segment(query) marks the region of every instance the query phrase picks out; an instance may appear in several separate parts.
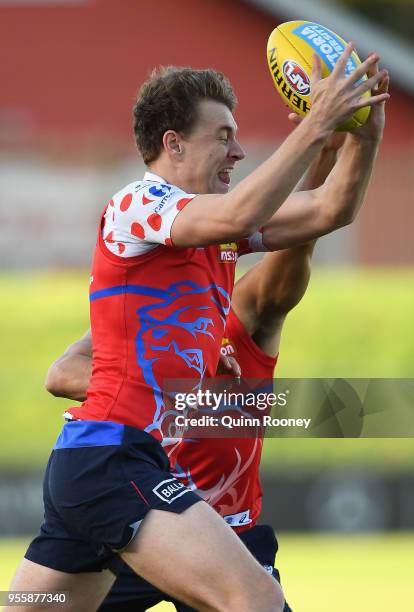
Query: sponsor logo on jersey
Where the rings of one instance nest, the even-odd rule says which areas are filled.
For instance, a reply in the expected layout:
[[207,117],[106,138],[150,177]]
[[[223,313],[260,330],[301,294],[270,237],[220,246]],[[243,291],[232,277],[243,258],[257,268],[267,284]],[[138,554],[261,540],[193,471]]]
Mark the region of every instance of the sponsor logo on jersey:
[[232,356],[237,354],[237,352],[235,346],[229,338],[224,337],[222,340],[222,345],[220,351],[223,356]]
[[162,197],[166,195],[170,190],[171,192],[171,186],[167,184],[157,184],[159,185],[154,185],[149,188],[149,194],[155,197]]
[[154,208],[154,212],[155,212],[159,213],[163,208],[166,203],[170,198],[172,196],[172,192],[170,191],[164,195],[161,200],[159,204]]
[[248,525],[253,521],[250,517],[250,509],[244,511],[231,515],[227,515],[223,517],[226,522],[233,527]]
[[310,92],[310,80],[307,74],[303,68],[298,64],[292,60],[287,60],[283,63],[282,70],[283,74],[286,80],[290,85],[294,91],[301,95],[308,95]]
[[237,244],[233,242],[234,243],[225,243],[219,245],[219,261],[223,263],[227,263],[236,262],[238,257]]
[[170,504],[183,495],[190,491],[180,482],[176,478],[171,478],[161,482],[155,487],[153,488],[153,492],[163,501]]

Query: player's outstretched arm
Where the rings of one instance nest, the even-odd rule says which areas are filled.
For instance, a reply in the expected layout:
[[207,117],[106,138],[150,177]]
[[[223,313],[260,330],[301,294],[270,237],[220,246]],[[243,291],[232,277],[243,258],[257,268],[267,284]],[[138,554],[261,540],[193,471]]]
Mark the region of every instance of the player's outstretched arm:
[[364,126],[348,134],[337,163],[323,185],[317,189],[309,191],[293,193],[280,209],[264,227],[263,238],[265,246],[271,250],[281,249],[313,240],[334,230],[349,224],[353,221],[364,200],[383,133],[385,117],[383,94],[387,93],[389,81],[388,75],[378,71],[376,62],[370,69],[370,75],[382,75],[373,91],[373,97],[383,101],[372,107],[368,121]]
[[89,383],[92,370],[92,343],[90,329],[81,338],[69,346],[65,351],[50,367],[47,373],[45,384],[46,389],[53,395],[57,397],[63,397],[77,401],[84,401]]
[[200,195],[193,199],[177,216],[172,227],[171,237],[175,246],[188,247],[230,241],[252,234],[265,224],[283,204],[336,127],[342,123],[358,109],[365,105],[374,106],[388,98],[388,93],[384,92],[379,96],[361,98],[365,92],[376,85],[385,75],[385,71],[375,73],[356,87],[357,82],[378,60],[378,55],[372,55],[349,76],[345,75],[346,63],[353,50],[353,45],[349,44],[332,73],[322,80],[320,62],[315,55],[312,89],[314,93],[312,109],[295,131],[290,135],[273,155],[226,195]]
[[242,277],[235,287],[232,299],[232,307],[246,330],[258,346],[269,355],[274,356],[278,353],[282,328],[288,312],[300,302],[307,288],[311,272],[311,262],[315,241],[304,245],[268,254],[258,264]]

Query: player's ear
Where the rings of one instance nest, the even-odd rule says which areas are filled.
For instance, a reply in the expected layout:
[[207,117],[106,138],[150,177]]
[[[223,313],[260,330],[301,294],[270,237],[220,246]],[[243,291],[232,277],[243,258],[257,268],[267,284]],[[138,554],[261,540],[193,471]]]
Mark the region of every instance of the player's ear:
[[182,140],[179,133],[178,133],[173,130],[169,130],[164,133],[163,140],[163,145],[165,150],[169,156],[179,161],[183,151]]

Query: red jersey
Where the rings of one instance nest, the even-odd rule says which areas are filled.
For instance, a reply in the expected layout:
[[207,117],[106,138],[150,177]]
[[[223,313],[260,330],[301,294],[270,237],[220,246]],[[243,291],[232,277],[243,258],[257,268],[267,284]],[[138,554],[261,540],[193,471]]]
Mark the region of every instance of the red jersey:
[[186,193],[155,175],[147,173],[143,180],[130,184],[113,197],[104,212],[93,259],[90,292],[90,308],[93,354],[93,370],[86,401],[79,407],[70,408],[68,417],[86,420],[106,420],[136,427],[162,439],[162,426],[166,411],[163,396],[164,379],[202,378],[215,375],[226,318],[229,311],[237,255],[263,249],[260,232],[240,242],[226,245],[213,245],[202,248],[175,248],[171,241],[171,227],[177,215],[195,195]]
[[[173,474],[211,505],[238,532],[243,531],[255,525],[261,512],[262,500],[262,491],[259,475],[259,469],[263,442],[263,438],[221,439],[203,438],[186,440],[185,437],[169,451],[170,461],[175,466]],[[241,367],[242,375],[247,378],[272,379],[277,359],[269,356],[256,345],[234,312],[230,310],[225,331],[224,346],[228,347],[227,354],[235,356]]]

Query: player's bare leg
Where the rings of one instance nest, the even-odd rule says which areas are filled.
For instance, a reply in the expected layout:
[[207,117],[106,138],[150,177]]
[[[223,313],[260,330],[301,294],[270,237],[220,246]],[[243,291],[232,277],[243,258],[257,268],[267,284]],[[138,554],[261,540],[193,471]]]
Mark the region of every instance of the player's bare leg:
[[[283,612],[284,599],[281,588],[272,576],[266,572],[248,551],[228,525],[207,504],[199,502],[180,514],[152,509],[144,520],[136,537],[121,556],[135,571],[161,589],[198,610],[216,612]],[[68,573],[57,571],[24,559],[17,571],[10,589],[16,591],[68,591],[68,600],[63,609],[75,612],[93,612],[98,608],[114,582],[115,577],[109,570],[87,573]],[[34,612],[50,609],[50,605],[31,605],[30,610]],[[23,612],[28,607],[22,606],[5,607],[8,612]]]
[[134,571],[159,588],[198,610],[221,612],[282,612],[284,604],[284,598],[279,584],[254,558],[231,529],[219,515],[205,503],[197,503],[180,514],[158,510],[151,510],[144,520],[136,537],[121,555]]
[[75,573],[66,573],[43,566],[28,560],[24,558],[16,573],[9,590],[14,591],[39,591],[43,593],[58,592],[67,592],[67,602],[58,606],[44,603],[32,604],[29,606],[7,606],[2,610],[12,612],[21,612],[29,610],[33,612],[54,609],[61,609],[71,612],[94,612],[102,602],[115,581],[115,577],[110,570],[104,570],[100,572]]

